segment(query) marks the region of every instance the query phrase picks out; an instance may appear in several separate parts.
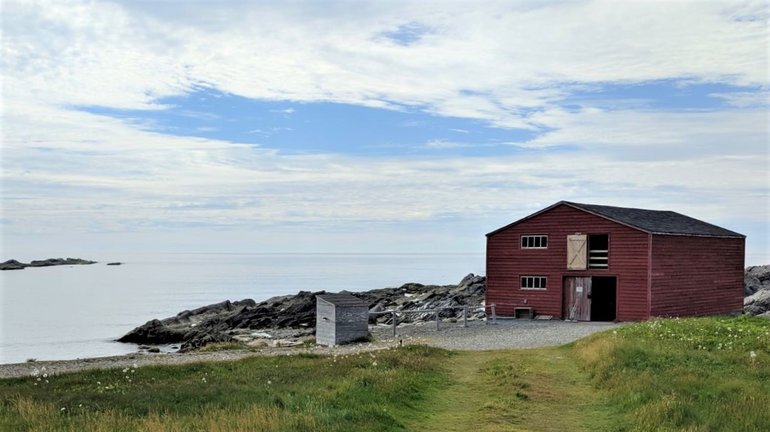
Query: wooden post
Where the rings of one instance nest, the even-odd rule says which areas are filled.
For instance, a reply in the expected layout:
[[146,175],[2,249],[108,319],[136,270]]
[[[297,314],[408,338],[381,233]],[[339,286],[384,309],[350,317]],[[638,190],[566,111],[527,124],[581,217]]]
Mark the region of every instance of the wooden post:
[[396,335],[396,330],[397,322],[396,311],[394,311],[396,310],[392,311],[392,323],[393,337],[397,336]]
[[463,306],[463,327],[467,327],[467,306]]
[[436,308],[435,312],[436,314],[436,329],[438,332],[439,328],[439,315],[440,309]]
[[496,305],[494,304],[492,304],[491,307],[492,314],[493,324],[496,324]]

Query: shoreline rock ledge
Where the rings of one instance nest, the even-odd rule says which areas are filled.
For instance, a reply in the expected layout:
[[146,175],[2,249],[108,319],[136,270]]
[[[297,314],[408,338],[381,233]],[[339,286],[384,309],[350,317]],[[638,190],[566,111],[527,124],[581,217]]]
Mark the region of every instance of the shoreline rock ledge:
[[[251,299],[233,302],[227,301],[181,312],[175,316],[160,320],[154,319],[134,329],[116,341],[121,342],[152,345],[181,344],[180,352],[192,351],[210,343],[240,341],[252,344],[266,344],[295,343],[314,334],[316,301],[315,296],[326,292],[301,291],[297,294],[274,297],[258,303]],[[469,274],[456,285],[424,285],[416,283],[408,283],[396,288],[386,288],[349,293],[366,301],[372,311],[445,308],[462,306],[477,307],[484,301],[485,277]],[[398,316],[399,323],[416,322],[435,319],[433,313],[417,314],[412,313]],[[446,310],[440,314],[442,318],[462,318],[462,308]],[[386,324],[391,322],[392,316],[384,314],[371,319],[377,323]],[[480,319],[485,315],[481,309],[468,314],[469,319]]]
[[[180,352],[193,351],[210,343],[240,341],[255,346],[271,344],[295,344],[314,334],[315,318],[315,296],[326,291],[315,292],[301,291],[297,294],[274,297],[258,303],[250,299],[235,302],[227,301],[181,312],[175,316],[160,320],[154,319],[134,329],[117,341],[147,345],[181,344]],[[442,308],[462,306],[477,307],[483,303],[486,277],[469,274],[456,285],[424,285],[416,283],[408,283],[396,288],[386,288],[349,293],[367,302],[371,312]],[[745,270],[745,314],[770,318],[770,265],[749,267]],[[398,316],[399,324],[434,320],[433,313],[411,313]],[[445,319],[462,319],[462,309],[446,309],[440,316]],[[370,322],[381,324],[391,324],[391,314],[370,317]],[[483,310],[475,310],[467,316],[471,320],[484,318]]]
[[43,260],[34,260],[29,263],[20,262],[14,259],[11,259],[0,264],[0,270],[21,270],[28,267],[42,267],[68,265],[88,265],[97,263],[98,262],[77,258],[51,258]]

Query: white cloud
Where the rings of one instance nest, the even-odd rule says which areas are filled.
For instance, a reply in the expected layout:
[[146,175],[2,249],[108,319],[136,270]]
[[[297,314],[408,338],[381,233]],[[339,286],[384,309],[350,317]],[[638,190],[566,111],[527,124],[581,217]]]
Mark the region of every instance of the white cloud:
[[[735,109],[712,112],[660,112],[625,109],[607,111],[587,106],[578,111],[564,111],[558,102],[581,86],[669,79],[768,87],[768,13],[764,2],[473,2],[432,2],[340,3],[156,2],[5,1],[2,12],[3,135],[2,160],[4,234],[55,233],[65,226],[74,232],[105,231],[120,232],[200,224],[246,229],[261,224],[381,223],[520,216],[561,199],[676,209],[719,223],[747,220],[764,224],[770,211],[767,207],[768,174],[766,94],[725,94]],[[523,152],[488,158],[358,158],[324,155],[285,156],[271,149],[213,140],[164,136],[115,120],[72,110],[77,104],[159,110],[158,97],[183,94],[200,85],[245,97],[294,102],[323,100],[393,108],[411,104],[438,115],[479,119],[499,126],[551,131],[517,146],[542,149],[574,147],[572,151]],[[380,36],[409,23],[429,30],[407,45],[394,44]],[[464,143],[434,140],[428,146],[458,147]],[[276,131],[264,128],[252,132],[266,135]]]

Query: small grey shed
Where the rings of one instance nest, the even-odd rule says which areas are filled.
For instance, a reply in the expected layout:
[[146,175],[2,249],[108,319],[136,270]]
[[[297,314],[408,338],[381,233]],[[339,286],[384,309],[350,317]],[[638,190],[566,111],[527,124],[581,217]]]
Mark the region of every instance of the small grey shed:
[[369,334],[368,327],[368,303],[350,294],[340,293],[338,294],[329,294],[317,295],[316,326],[316,343],[323,345],[337,345],[367,338]]

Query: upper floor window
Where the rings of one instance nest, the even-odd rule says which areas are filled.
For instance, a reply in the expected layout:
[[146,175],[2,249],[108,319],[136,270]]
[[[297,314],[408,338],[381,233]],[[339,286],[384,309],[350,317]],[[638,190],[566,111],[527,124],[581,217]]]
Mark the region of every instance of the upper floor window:
[[547,248],[548,239],[548,235],[521,235],[521,249],[543,249]]
[[606,269],[608,268],[609,260],[608,262],[609,254],[609,236],[606,234],[600,234],[596,235],[588,235],[588,268]]

